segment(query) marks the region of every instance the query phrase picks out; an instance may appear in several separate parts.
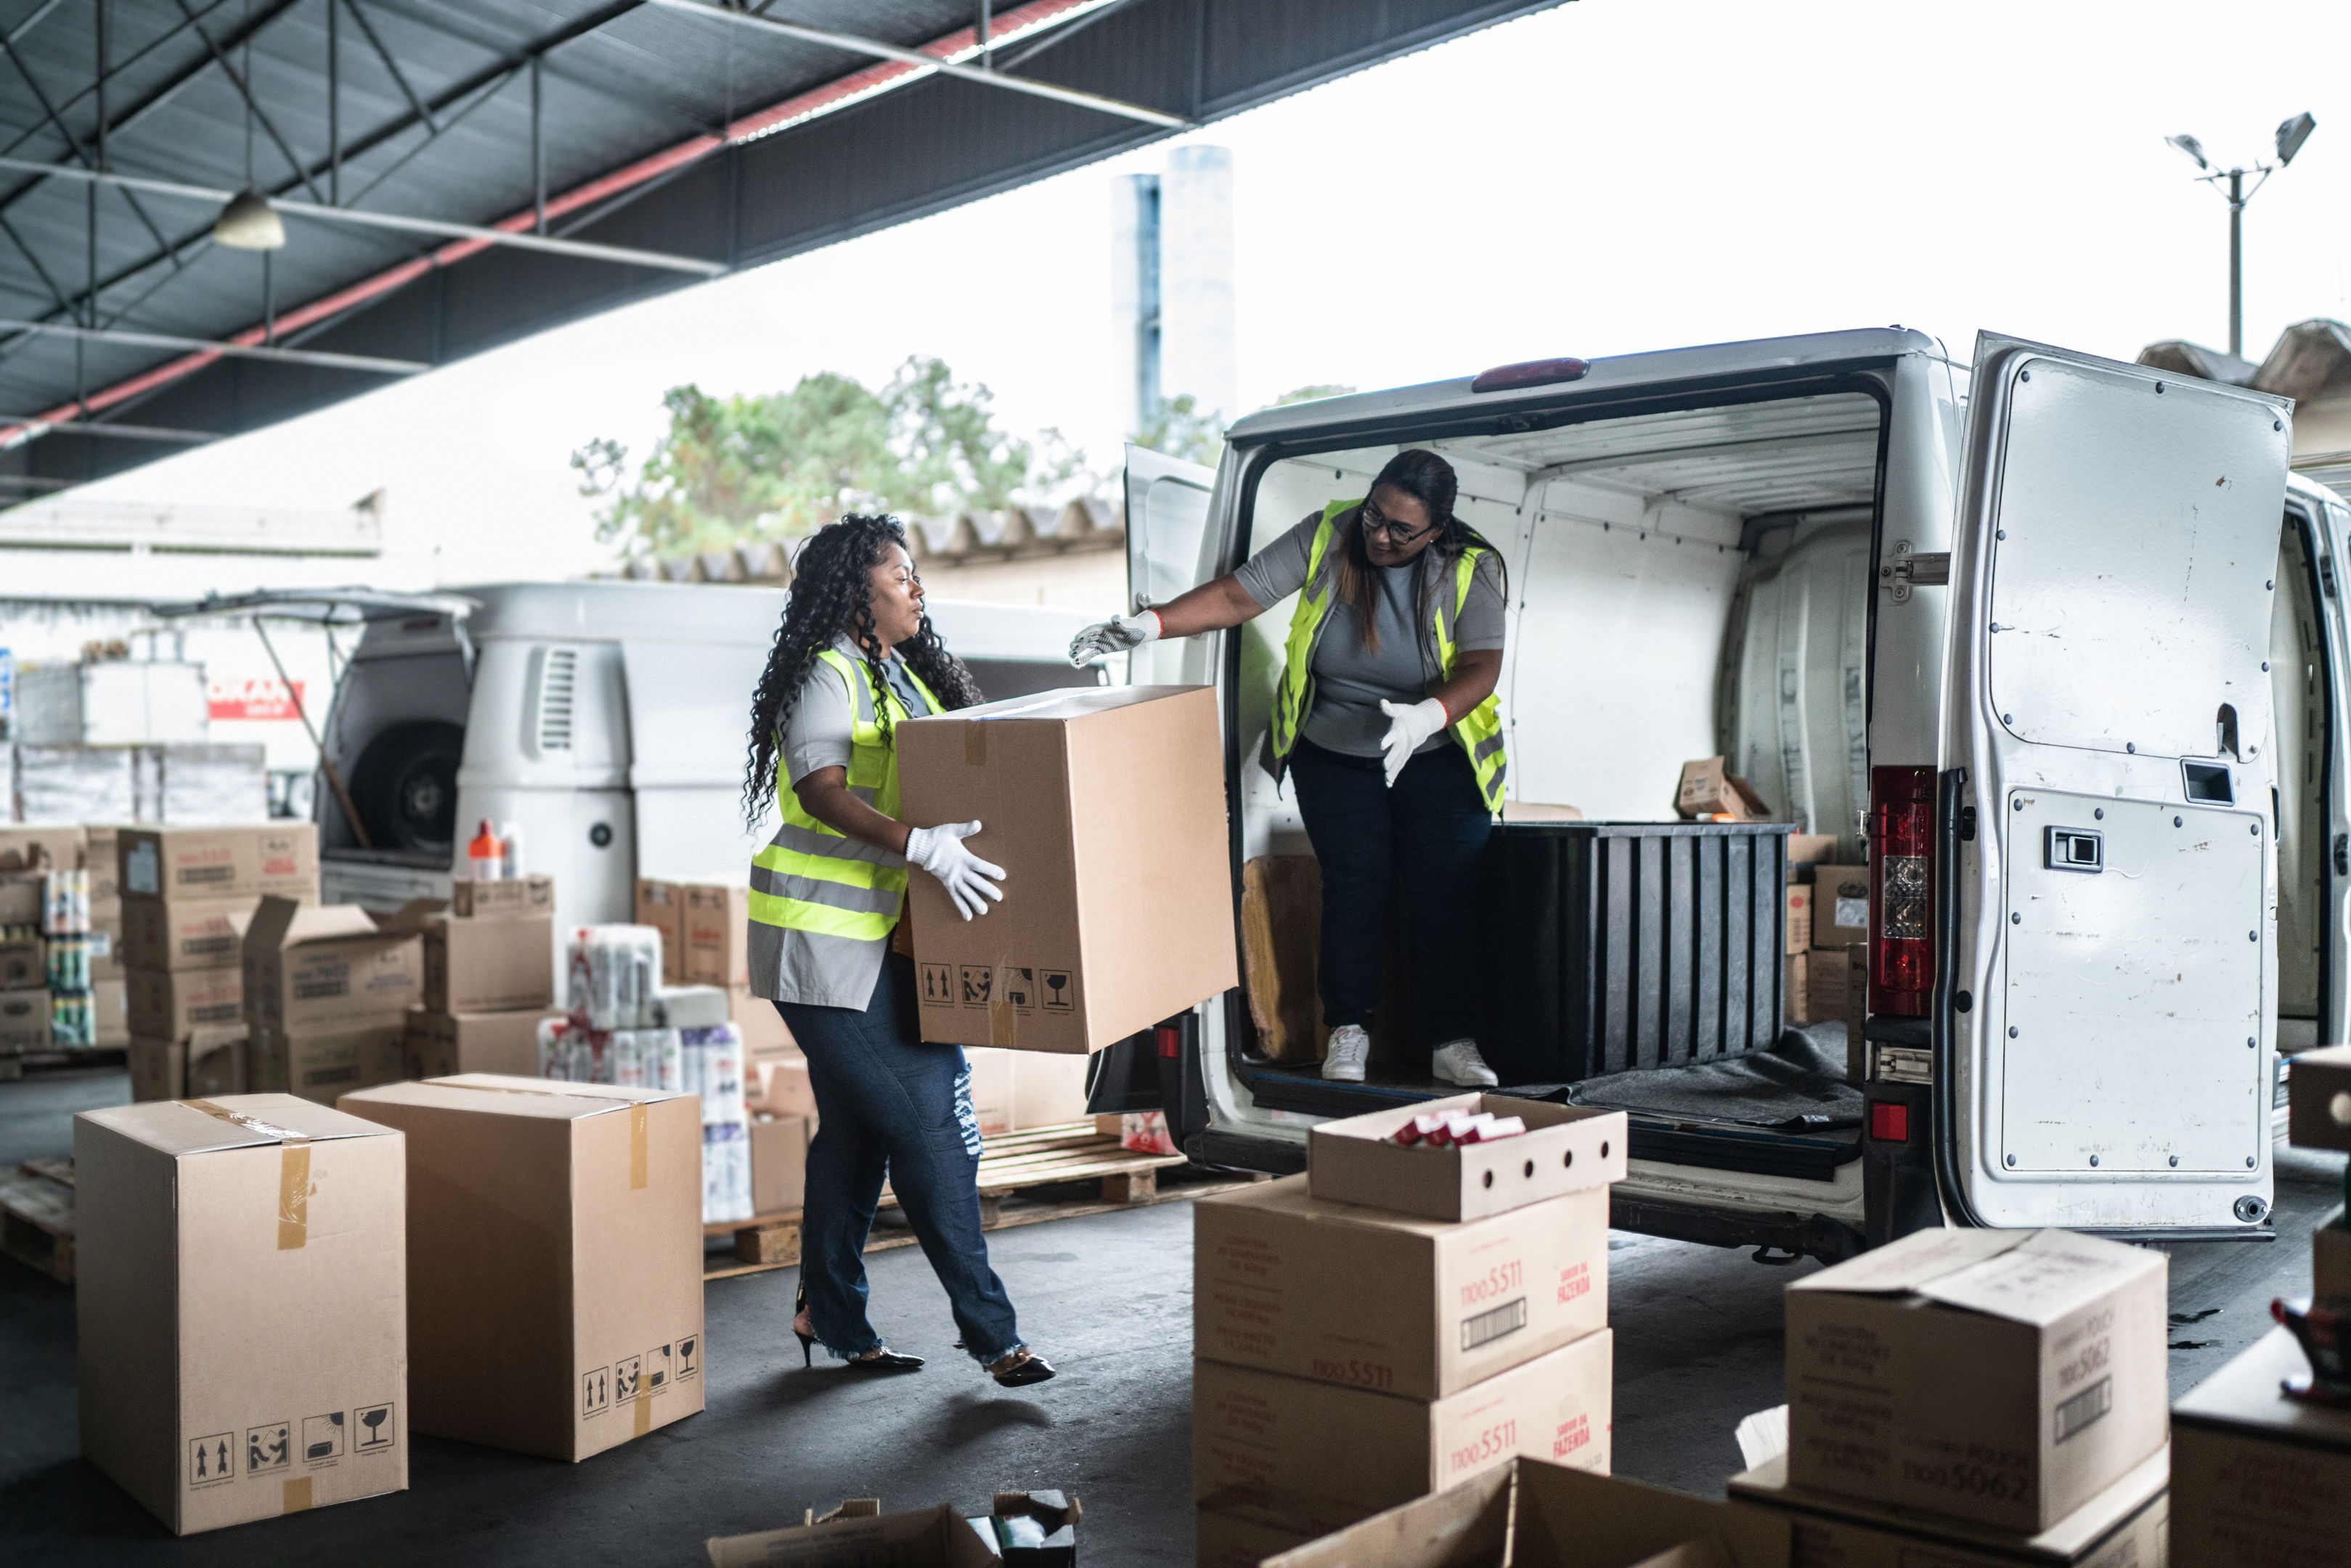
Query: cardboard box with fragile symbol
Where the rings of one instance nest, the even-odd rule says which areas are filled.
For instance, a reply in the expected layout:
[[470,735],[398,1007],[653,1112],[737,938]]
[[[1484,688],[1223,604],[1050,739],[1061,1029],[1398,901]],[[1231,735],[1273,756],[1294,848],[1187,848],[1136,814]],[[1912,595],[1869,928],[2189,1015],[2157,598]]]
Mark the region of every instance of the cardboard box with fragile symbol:
[[179,1535],[406,1489],[410,1437],[404,1301],[405,1143],[394,1130],[281,1094],[137,1104],[84,1113],[75,1119],[79,1430],[83,1454]]
[[921,826],[978,821],[984,829],[967,842],[974,854],[1005,867],[1004,899],[967,921],[935,878],[916,873],[909,884],[923,1038],[939,1042],[1072,1053],[1092,1052],[1238,985],[1221,742],[1215,695],[1209,687],[1141,686],[1065,689],[907,721],[896,732],[905,820]]

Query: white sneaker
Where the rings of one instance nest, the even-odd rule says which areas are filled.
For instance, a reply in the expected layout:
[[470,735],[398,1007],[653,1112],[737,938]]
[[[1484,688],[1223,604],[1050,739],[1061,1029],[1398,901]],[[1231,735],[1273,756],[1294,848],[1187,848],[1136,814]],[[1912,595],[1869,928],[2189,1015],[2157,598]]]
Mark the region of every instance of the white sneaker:
[[1474,1040],[1463,1039],[1440,1046],[1431,1055],[1431,1073],[1437,1080],[1462,1087],[1490,1088],[1499,1086],[1499,1078],[1484,1061]]
[[1325,1081],[1364,1082],[1370,1041],[1367,1031],[1359,1025],[1341,1026],[1331,1033],[1320,1074]]

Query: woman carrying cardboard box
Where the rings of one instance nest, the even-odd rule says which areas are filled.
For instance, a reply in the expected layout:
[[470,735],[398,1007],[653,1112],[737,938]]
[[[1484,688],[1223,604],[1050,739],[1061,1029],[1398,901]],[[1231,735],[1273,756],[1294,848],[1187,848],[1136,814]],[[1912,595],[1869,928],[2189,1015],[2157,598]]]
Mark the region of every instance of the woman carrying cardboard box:
[[899,806],[894,725],[909,717],[969,706],[982,700],[969,672],[941,643],[927,618],[902,525],[894,517],[850,515],[819,530],[799,551],[786,610],[754,701],[744,807],[755,822],[772,794],[783,824],[750,870],[748,954],[754,991],[774,1001],[808,1061],[819,1125],[808,1153],[800,1281],[793,1325],[807,1363],[814,1342],[861,1372],[908,1372],[925,1364],[885,1346],[868,1320],[862,1253],[885,1176],[949,1298],[964,1346],[999,1384],[1013,1387],[1053,1377],[1054,1370],[1019,1339],[1014,1308],[988,1260],[975,1177],[981,1144],[962,1049],[919,1040],[912,958],[899,925],[910,863],[939,879],[966,919],[985,913],[1006,873],[965,847],[979,821],[914,829],[894,819]]
[[1414,1024],[1438,1081],[1485,1088],[1498,1083],[1472,1039],[1477,967],[1476,868],[1501,800],[1506,760],[1495,690],[1503,658],[1506,591],[1500,553],[1452,513],[1458,485],[1452,466],[1428,450],[1404,450],[1387,462],[1364,500],[1332,500],[1238,569],[1160,606],[1085,629],[1071,645],[1075,664],[1155,640],[1230,629],[1299,592],[1262,763],[1276,779],[1295,773],[1300,809],[1321,869],[1323,899],[1318,987],[1330,1038],[1321,1073],[1328,1081],[1362,1082],[1382,989],[1381,943],[1392,883],[1397,888],[1418,1013]]

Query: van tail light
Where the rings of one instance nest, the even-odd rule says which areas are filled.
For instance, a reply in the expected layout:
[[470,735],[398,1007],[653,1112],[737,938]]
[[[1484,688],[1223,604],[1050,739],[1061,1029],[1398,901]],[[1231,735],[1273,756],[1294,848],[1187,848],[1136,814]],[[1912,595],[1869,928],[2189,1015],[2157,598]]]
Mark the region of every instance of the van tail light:
[[1937,875],[1934,825],[1936,777],[1932,768],[1879,768],[1872,769],[1871,937],[1869,961],[1868,1010],[1873,1013],[1920,1018],[1928,1015],[1934,971],[1933,895]]

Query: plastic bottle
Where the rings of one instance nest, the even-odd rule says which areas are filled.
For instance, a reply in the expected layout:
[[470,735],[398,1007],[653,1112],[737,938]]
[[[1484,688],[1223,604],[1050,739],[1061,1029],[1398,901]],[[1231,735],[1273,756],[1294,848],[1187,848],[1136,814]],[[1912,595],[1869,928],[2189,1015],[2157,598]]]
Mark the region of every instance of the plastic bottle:
[[475,881],[495,881],[500,878],[503,847],[489,821],[483,819],[477,835],[468,843],[468,875]]
[[519,880],[524,876],[522,831],[518,823],[509,821],[500,824],[500,835],[503,847],[502,873],[506,880]]

